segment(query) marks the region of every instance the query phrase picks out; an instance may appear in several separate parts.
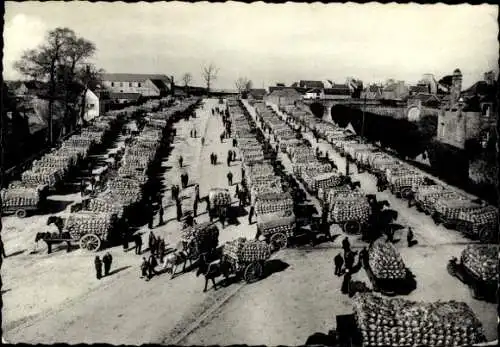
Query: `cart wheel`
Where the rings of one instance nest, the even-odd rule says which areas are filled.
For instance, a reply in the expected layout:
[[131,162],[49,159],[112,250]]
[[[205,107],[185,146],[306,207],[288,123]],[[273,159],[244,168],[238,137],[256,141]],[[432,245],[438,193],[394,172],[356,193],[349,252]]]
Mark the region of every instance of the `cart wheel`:
[[492,228],[488,228],[487,226],[483,226],[478,232],[479,239],[481,242],[482,243],[488,243],[493,241],[494,239],[493,231]]
[[412,189],[408,187],[405,187],[401,189],[400,193],[402,198],[408,200],[412,197]]
[[16,216],[19,218],[25,218],[27,215],[27,211],[23,209],[18,209],[16,212]]
[[80,248],[87,250],[87,251],[96,252],[100,249],[101,245],[101,241],[99,237],[97,235],[93,234],[84,234],[86,235],[82,236],[79,242],[80,246]]
[[356,234],[360,233],[361,229],[361,226],[359,222],[355,221],[348,221],[343,224],[343,231],[349,234]]
[[244,275],[244,280],[248,283],[252,283],[260,279],[262,275],[262,269],[263,271],[261,264],[258,262],[252,262],[245,268]]
[[270,239],[270,241],[274,248],[278,251],[281,249],[286,248],[287,246],[287,236],[282,233],[277,233],[273,235],[272,235]]

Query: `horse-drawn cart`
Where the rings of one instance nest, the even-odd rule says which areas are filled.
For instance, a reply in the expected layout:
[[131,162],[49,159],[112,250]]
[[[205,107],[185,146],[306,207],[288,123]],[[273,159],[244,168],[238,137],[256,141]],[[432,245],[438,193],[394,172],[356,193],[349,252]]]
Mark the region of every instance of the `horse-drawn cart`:
[[112,232],[115,228],[117,221],[117,215],[112,213],[77,212],[79,213],[72,213],[65,217],[52,216],[48,218],[47,225],[54,223],[59,228],[59,233],[38,233],[36,242],[40,239],[46,242],[50,249],[49,244],[67,242],[78,242],[81,249],[84,249],[91,252],[97,252],[101,247],[103,243],[109,241]]
[[296,220],[295,216],[291,210],[286,211],[281,211],[257,215],[257,240],[261,234],[264,236],[267,243],[272,245],[274,250],[279,250],[287,247],[289,238],[294,237],[296,229]]
[[323,207],[329,209],[328,214],[328,221],[332,223],[339,224],[342,228],[344,232],[351,234],[359,234],[368,221],[371,209],[366,197],[362,196],[362,194],[353,193],[336,193],[334,198],[328,198],[329,203],[325,204]]
[[208,195],[209,207],[209,216],[211,220],[215,217],[220,217],[221,210],[225,208],[226,210],[230,207],[231,201],[231,196],[228,189],[218,188],[214,188],[210,190]]
[[15,213],[16,216],[20,218],[25,218],[29,212],[34,212],[40,210],[43,206],[46,200],[47,192],[46,186],[30,186],[14,185],[1,191],[2,203],[2,212],[7,214],[11,213]]
[[262,277],[265,263],[271,256],[271,250],[269,245],[262,241],[252,240],[248,240],[244,238],[240,238],[233,241],[230,241],[225,244],[223,248],[223,257],[222,261],[227,263],[229,266],[229,272],[243,277],[244,280],[248,283],[252,283],[258,280]]
[[210,254],[217,248],[219,240],[219,230],[216,225],[211,222],[205,222],[205,223],[189,226],[183,229],[181,235],[181,240],[183,249],[191,260],[197,260],[201,254]]

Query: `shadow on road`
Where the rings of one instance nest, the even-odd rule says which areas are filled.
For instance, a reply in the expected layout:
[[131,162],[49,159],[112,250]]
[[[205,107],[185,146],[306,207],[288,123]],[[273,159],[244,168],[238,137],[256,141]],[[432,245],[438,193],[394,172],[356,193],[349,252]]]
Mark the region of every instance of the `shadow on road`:
[[124,266],[116,269],[109,272],[108,276],[110,276],[118,273],[127,269],[131,267],[129,264],[128,266]]
[[14,252],[10,254],[8,254],[9,259],[11,257],[12,257],[22,254],[27,250],[24,249],[22,250],[21,250]]
[[278,259],[274,259],[267,261],[264,267],[262,279],[264,279],[270,276],[275,273],[281,272],[285,270],[289,267],[289,264]]
[[58,213],[64,211],[67,207],[73,203],[73,201],[64,201],[50,199],[46,201],[46,207],[44,212],[47,214],[51,214]]

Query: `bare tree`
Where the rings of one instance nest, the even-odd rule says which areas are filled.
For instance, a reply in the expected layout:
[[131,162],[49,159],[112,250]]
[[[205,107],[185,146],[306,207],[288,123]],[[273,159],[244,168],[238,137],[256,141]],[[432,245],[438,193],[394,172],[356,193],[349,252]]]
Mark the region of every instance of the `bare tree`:
[[219,69],[212,63],[209,64],[211,65],[203,67],[203,71],[202,74],[207,86],[207,94],[211,93],[210,92],[210,89],[212,82],[216,80]]
[[184,86],[186,90],[186,94],[188,93],[189,85],[189,84],[192,80],[192,75],[189,73],[185,73],[182,77],[182,81],[184,82]]
[[245,77],[240,77],[235,81],[235,85],[240,95],[244,98],[246,98],[246,94],[252,89],[252,81]]
[[[23,75],[38,81],[48,80],[48,91],[46,91],[46,95],[49,105],[48,117],[49,143],[53,144],[53,119],[54,103],[56,99],[62,99],[65,103],[65,119],[68,115],[70,106],[75,105],[79,93],[72,93],[71,87],[76,81],[76,74],[77,70],[85,61],[95,53],[95,45],[86,39],[77,37],[73,30],[66,28],[57,28],[49,32],[45,43],[36,49],[29,50],[23,53],[22,58],[13,65]],[[61,89],[65,91],[62,94]]]

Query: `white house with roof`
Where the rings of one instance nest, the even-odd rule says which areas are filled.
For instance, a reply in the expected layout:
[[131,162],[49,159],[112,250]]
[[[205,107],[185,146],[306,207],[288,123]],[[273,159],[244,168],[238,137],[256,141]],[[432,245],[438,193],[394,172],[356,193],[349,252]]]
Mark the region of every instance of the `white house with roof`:
[[103,86],[112,93],[130,93],[139,94],[144,97],[159,96],[165,95],[170,88],[171,80],[168,76],[160,74],[139,74],[117,73],[105,73],[102,78]]

